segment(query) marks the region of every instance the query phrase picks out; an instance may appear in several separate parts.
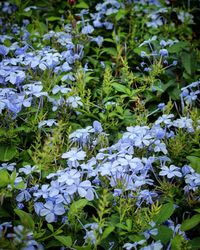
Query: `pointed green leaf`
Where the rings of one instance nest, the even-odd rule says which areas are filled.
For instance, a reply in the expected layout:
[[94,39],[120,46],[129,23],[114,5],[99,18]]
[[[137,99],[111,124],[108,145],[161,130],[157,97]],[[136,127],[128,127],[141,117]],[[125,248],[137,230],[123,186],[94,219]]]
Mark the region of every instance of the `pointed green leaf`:
[[182,231],[187,231],[193,228],[199,224],[200,222],[200,214],[196,214],[198,215],[195,215],[189,219],[186,220],[182,223],[181,228]]
[[182,62],[185,69],[188,74],[191,75],[192,71],[192,58],[190,53],[184,52],[182,55]]
[[59,17],[50,16],[52,17],[48,17],[47,19],[49,22],[53,21],[51,22],[55,21],[59,21],[63,20]]
[[88,9],[89,7],[89,5],[85,2],[81,1],[80,3],[76,4],[75,8],[76,7],[77,8]]
[[101,239],[103,240],[103,239],[107,238],[107,237],[110,233],[114,231],[115,227],[114,226],[111,226],[107,227],[104,231]]
[[19,216],[22,226],[23,225],[28,228],[32,230],[34,229],[35,224],[32,217],[29,213],[24,212],[23,210],[15,209],[14,208],[14,212]]
[[172,229],[169,228],[165,226],[162,225],[158,227],[158,234],[154,236],[151,237],[156,240],[160,240],[163,244],[167,244],[168,241],[170,241],[171,237],[172,239],[173,233]]
[[164,222],[168,219],[169,219],[171,215],[172,215],[174,211],[174,207],[173,203],[166,203],[168,204],[164,204],[161,209],[159,213],[160,214],[158,214],[153,217],[153,221],[157,224],[160,224]]
[[198,238],[195,238],[189,241],[189,246],[190,246],[192,250],[199,250],[200,242],[200,237],[196,237]]
[[67,247],[71,247],[72,245],[72,240],[71,236],[63,236],[59,235],[61,236],[54,236],[54,238],[58,240],[60,242],[65,246]]
[[8,171],[6,169],[2,169],[1,171],[0,169],[0,187],[4,187],[8,185],[10,182],[10,177]]
[[171,241],[171,250],[178,250],[182,249],[182,243],[184,240],[183,236],[177,234]]
[[73,202],[70,207],[69,212],[69,216],[72,215],[78,215],[79,211],[80,211],[87,205],[88,201],[85,199],[79,199],[81,200],[75,201]]
[[0,145],[0,161],[9,161],[14,158],[17,153],[17,150],[15,146],[7,145]]
[[186,158],[189,160],[192,167],[197,173],[200,173],[200,157],[194,156],[187,156]]
[[129,88],[128,88],[125,86],[121,84],[117,83],[112,83],[111,86],[112,84],[113,88],[119,92],[126,93],[126,94],[130,91]]
[[51,224],[47,224],[47,226],[51,232],[54,232],[54,229],[52,225]]

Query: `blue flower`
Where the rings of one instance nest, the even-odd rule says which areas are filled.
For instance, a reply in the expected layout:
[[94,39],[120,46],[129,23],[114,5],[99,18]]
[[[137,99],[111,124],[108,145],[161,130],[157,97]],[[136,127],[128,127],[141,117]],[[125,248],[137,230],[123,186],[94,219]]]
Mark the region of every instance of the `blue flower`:
[[49,188],[49,197],[53,197],[58,195],[60,193],[64,193],[66,189],[66,185],[63,183],[61,183],[56,180],[55,181],[51,181],[51,184]]
[[78,170],[73,169],[71,170],[69,170],[63,173],[63,172],[59,175],[58,176],[58,182],[67,184],[68,185],[72,185],[76,181],[80,179],[80,172],[76,171]]
[[41,202],[35,202],[34,204],[34,208],[37,215],[40,215],[40,211],[44,208],[44,204]]
[[96,121],[93,122],[93,127],[95,131],[95,132],[100,133],[103,131],[102,127],[100,122]]
[[83,106],[83,103],[81,102],[81,98],[77,96],[73,96],[69,97],[66,101],[66,103],[70,105],[71,107],[76,108],[79,106]]
[[163,249],[163,246],[160,241],[156,241],[154,244],[154,242],[151,244],[142,248],[139,249],[141,250],[159,250]]
[[29,192],[25,189],[21,190],[21,191],[16,197],[16,201],[21,202],[25,200],[26,202],[30,200],[32,197]]
[[62,66],[62,70],[65,72],[67,72],[71,70],[73,68],[71,67],[70,67],[68,62],[65,62]]
[[64,159],[68,159],[68,163],[70,166],[77,167],[79,164],[79,162],[77,161],[84,160],[86,156],[86,153],[83,151],[78,151],[78,149],[76,148],[72,148],[71,150],[67,152],[62,154],[62,158]]
[[94,190],[91,185],[91,182],[89,180],[85,180],[85,181],[80,182],[78,186],[77,187],[78,195],[79,193],[80,197],[85,197],[87,200],[92,201],[94,198]]
[[43,197],[45,199],[49,197],[49,184],[45,184],[43,185],[42,185],[41,189],[34,193],[33,196],[37,197],[35,198],[37,199],[41,197]]
[[156,236],[158,233],[158,229],[156,228],[154,228],[156,224],[154,224],[156,223],[152,221],[152,222],[149,223],[149,224],[152,228],[147,230],[143,233],[147,241],[150,237],[152,236],[150,235]]
[[158,109],[163,110],[165,107],[166,106],[165,103],[161,103],[159,104],[158,105]]
[[186,117],[182,117],[174,121],[173,122],[173,126],[177,127],[178,128],[186,128],[188,132],[193,132],[194,130],[192,124],[193,120],[192,122],[192,119]]
[[40,210],[40,214],[41,216],[45,216],[46,221],[49,223],[55,222],[57,218],[57,215],[63,215],[65,212],[64,206],[62,204],[58,204],[54,205],[55,204],[51,201],[47,201],[44,205],[44,208]]
[[92,41],[96,42],[98,46],[101,46],[103,42],[104,38],[102,36],[98,36],[94,38],[93,37],[91,41]]
[[159,54],[164,57],[167,57],[168,55],[169,54],[167,49],[160,49]]
[[161,167],[162,171],[159,172],[159,175],[163,176],[167,176],[168,179],[169,177],[169,179],[176,176],[178,177],[182,177],[182,173],[181,173],[179,168],[173,165],[170,165],[170,167],[164,166]]
[[36,167],[35,166],[31,167],[30,165],[27,165],[25,166],[21,168],[20,168],[18,172],[21,173],[25,173],[23,174],[29,175],[36,170]]
[[46,125],[46,126],[51,127],[54,125],[57,126],[58,125],[55,119],[47,119],[49,120],[44,120],[40,122],[39,121],[38,128],[40,128]]
[[3,45],[0,45],[0,55],[6,56],[9,52],[9,48]]
[[140,191],[139,196],[138,195],[137,201],[136,203],[139,208],[144,201],[147,204],[152,204],[153,202],[153,198],[154,198],[158,196],[156,192],[147,190],[148,189],[143,189],[145,190]]
[[174,116],[173,114],[168,114],[170,115],[163,114],[162,116],[158,118],[155,122],[155,126],[156,125],[163,123],[166,125],[171,126],[172,124],[171,118],[175,117]]
[[125,243],[123,246],[123,248],[127,249],[125,250],[130,250],[134,248],[136,250],[137,250],[137,246],[139,245],[143,245],[146,241],[147,240],[140,240],[140,241],[132,243]]
[[0,167],[0,170],[5,169],[7,169],[9,171],[14,171],[15,167],[16,167],[16,163],[9,163],[11,164],[7,163],[2,163]]
[[91,34],[94,30],[93,26],[89,24],[88,24],[82,28],[81,33],[84,34]]
[[65,94],[71,91],[71,89],[66,87],[66,85],[62,85],[62,86],[55,85],[52,90],[53,95],[54,94],[58,94],[56,93],[60,92],[62,93]]

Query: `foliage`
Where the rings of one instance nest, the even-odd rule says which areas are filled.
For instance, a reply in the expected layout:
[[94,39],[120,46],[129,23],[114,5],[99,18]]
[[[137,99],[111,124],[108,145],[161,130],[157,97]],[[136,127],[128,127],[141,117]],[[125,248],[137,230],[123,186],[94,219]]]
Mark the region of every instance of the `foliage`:
[[200,127],[199,110],[200,76],[199,12],[200,6],[198,1],[142,0],[107,0],[101,1],[65,0],[33,1],[10,0],[0,3],[0,30],[0,211],[0,249],[71,249],[84,250],[139,249],[143,250],[154,249],[199,249],[200,241],[200,163]]

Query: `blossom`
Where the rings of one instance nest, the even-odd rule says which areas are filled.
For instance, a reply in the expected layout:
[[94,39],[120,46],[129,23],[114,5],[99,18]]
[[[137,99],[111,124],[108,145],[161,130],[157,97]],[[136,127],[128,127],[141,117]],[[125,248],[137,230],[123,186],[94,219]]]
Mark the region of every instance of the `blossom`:
[[140,241],[132,243],[125,243],[123,246],[123,248],[127,249],[125,250],[130,250],[134,248],[136,250],[137,250],[137,245],[142,245],[147,241],[143,240],[140,240]]
[[64,159],[68,159],[68,164],[71,166],[77,167],[79,164],[79,162],[77,161],[84,160],[86,156],[86,154],[84,151],[80,150],[79,152],[77,148],[72,148],[71,150],[67,152],[62,154],[62,158]]
[[156,228],[154,228],[156,224],[154,224],[156,223],[152,221],[152,222],[149,223],[149,224],[152,228],[147,230],[143,233],[147,241],[151,236],[151,235],[155,235],[154,236],[158,234],[158,229]]
[[46,126],[51,127],[54,125],[58,126],[56,125],[58,125],[55,119],[47,119],[49,120],[44,120],[40,122],[39,121],[38,128],[40,128],[46,125]]
[[168,50],[166,49],[160,49],[159,54],[164,57],[167,57],[168,55]]
[[94,131],[100,133],[103,131],[102,127],[100,122],[96,121],[94,121],[93,124]]
[[41,187],[41,189],[34,193],[33,196],[37,197],[35,198],[37,199],[41,197],[46,198],[48,198],[49,194],[49,184],[43,184]]
[[84,104],[81,102],[81,98],[77,96],[72,96],[68,98],[66,102],[68,105],[69,103],[71,107],[76,108],[79,106],[82,106]]
[[40,210],[40,214],[41,216],[45,216],[46,221],[49,223],[55,222],[56,220],[57,215],[63,215],[65,212],[64,206],[61,204],[55,204],[51,201],[47,201],[44,205],[44,208]]
[[2,163],[0,167],[0,170],[5,169],[7,169],[9,171],[14,171],[15,167],[16,167],[16,163],[9,163],[11,164],[7,163]]
[[182,177],[182,173],[181,173],[179,168],[173,165],[168,166],[170,167],[164,166],[161,167],[162,171],[159,172],[159,175],[163,176],[167,176],[168,179],[169,177],[169,179],[176,176],[178,177]]
[[70,195],[75,193],[76,191],[79,195],[79,196],[83,198],[83,197],[90,201],[94,199],[94,190],[91,185],[91,182],[88,180],[86,180],[81,182],[78,180],[76,180],[71,186],[67,187],[66,191],[70,194]]
[[88,24],[82,28],[81,33],[84,34],[91,34],[94,30],[93,26],[89,24]]
[[153,198],[158,196],[156,192],[147,190],[148,189],[143,189],[145,190],[140,191],[139,196],[137,198],[137,203],[136,203],[138,207],[141,206],[141,205],[144,201],[146,204],[152,204],[153,202]]
[[140,249],[141,250],[159,250],[163,249],[163,246],[160,241],[155,241],[157,242],[154,242],[151,244]]
[[158,105],[158,109],[163,110],[165,107],[165,103],[159,103]]
[[80,172],[74,169],[72,169],[67,171],[63,173],[62,172],[59,176],[58,174],[58,182],[62,183],[66,183],[68,185],[72,185],[75,181],[80,179]]
[[25,200],[26,202],[29,201],[32,197],[29,192],[25,189],[21,190],[21,192],[16,196],[16,200],[17,202],[21,202]]
[[68,62],[65,62],[62,66],[62,71],[67,72],[71,70],[73,68],[71,67],[70,67]]
[[31,167],[30,165],[27,165],[19,169],[19,173],[25,173],[23,174],[29,175],[33,172],[35,171],[36,167],[36,166]]
[[0,45],[0,55],[6,56],[9,52],[9,48],[3,45]]
[[69,92],[72,90],[70,88],[66,88],[66,85],[62,85],[62,86],[55,85],[52,90],[53,95],[54,94],[58,94],[56,93],[60,92],[64,94]]

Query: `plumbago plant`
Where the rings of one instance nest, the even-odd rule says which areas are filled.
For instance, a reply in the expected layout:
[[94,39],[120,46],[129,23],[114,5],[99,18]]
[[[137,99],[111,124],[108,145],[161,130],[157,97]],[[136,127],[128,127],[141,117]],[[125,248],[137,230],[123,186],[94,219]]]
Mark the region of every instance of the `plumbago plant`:
[[28,1],[12,0],[0,3],[1,10],[0,27],[0,202],[0,249],[10,250],[69,249],[85,250],[102,249],[124,249],[159,250],[200,249],[200,127],[199,110],[200,76],[199,12],[200,6],[198,1],[118,0],[91,1],[75,0],[56,0],[44,1]]

